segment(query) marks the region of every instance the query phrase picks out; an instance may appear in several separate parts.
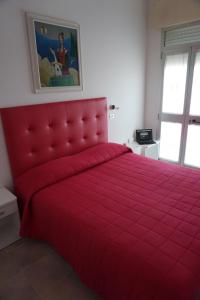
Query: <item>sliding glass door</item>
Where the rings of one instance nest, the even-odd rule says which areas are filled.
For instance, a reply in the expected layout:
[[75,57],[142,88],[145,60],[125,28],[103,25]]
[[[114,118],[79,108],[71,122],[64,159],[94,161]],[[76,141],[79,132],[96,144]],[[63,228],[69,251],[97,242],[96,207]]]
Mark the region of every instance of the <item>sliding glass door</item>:
[[184,160],[184,164],[194,166],[200,168],[200,50],[195,50],[197,51],[193,51],[192,62],[192,69],[193,73],[192,76],[190,98],[188,102],[188,112],[186,116],[187,133],[186,138],[186,142]]
[[160,115],[160,158],[171,161],[196,167],[200,167],[200,50],[190,47],[186,47],[179,50],[166,52],[163,59],[164,65],[163,88],[162,107]]

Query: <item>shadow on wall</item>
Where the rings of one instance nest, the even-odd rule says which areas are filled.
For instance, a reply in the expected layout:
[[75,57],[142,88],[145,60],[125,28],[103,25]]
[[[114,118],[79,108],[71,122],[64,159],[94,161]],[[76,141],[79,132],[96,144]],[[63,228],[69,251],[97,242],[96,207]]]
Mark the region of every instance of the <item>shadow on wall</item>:
[[200,1],[198,0],[175,0],[177,1],[171,0],[150,0],[149,15],[150,13],[150,23],[157,28],[161,28],[178,24],[199,20],[200,12]]

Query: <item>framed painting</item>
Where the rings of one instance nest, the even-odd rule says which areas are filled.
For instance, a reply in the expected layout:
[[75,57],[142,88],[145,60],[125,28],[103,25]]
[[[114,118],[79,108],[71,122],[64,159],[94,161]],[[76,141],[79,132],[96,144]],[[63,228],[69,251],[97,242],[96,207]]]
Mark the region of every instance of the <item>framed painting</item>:
[[33,75],[34,90],[36,93],[41,92],[52,92],[78,90],[82,90],[81,56],[80,53],[80,28],[78,24],[50,17],[27,13],[27,19],[28,33],[30,48],[30,53]]

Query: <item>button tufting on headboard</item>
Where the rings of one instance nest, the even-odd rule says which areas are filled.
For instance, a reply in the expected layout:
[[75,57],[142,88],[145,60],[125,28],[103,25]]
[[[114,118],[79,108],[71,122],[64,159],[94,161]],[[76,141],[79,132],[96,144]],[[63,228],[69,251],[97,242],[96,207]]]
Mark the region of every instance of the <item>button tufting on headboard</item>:
[[6,140],[12,170],[14,178],[20,175],[29,169],[53,159],[79,152],[89,147],[102,142],[107,142],[107,105],[106,98],[99,98],[95,99],[90,99],[73,101],[69,101],[27,106],[1,109],[1,113]]

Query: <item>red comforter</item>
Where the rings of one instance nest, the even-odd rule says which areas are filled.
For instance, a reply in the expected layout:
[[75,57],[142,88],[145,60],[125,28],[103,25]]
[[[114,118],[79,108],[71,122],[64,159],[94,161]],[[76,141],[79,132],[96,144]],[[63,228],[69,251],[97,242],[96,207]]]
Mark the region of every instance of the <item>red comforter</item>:
[[72,265],[84,282],[105,300],[197,300],[200,295],[200,172],[190,169],[145,158],[131,153],[128,148],[115,144],[101,144],[72,156],[55,160],[30,170],[16,180],[16,189],[19,196],[24,202],[24,208],[21,231],[22,235],[45,240],[55,247],[60,254]]

